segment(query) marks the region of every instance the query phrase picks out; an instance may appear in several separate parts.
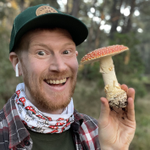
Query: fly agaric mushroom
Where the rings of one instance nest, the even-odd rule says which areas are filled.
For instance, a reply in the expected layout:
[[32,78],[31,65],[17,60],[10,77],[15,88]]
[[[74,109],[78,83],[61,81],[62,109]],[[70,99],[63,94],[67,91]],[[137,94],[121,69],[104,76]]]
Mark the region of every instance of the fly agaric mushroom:
[[129,50],[128,47],[127,47],[123,45],[112,45],[114,46],[110,46],[97,49],[85,55],[81,60],[81,64],[87,64],[93,62],[100,61],[100,71],[102,74],[105,86],[105,89],[106,97],[109,103],[110,107],[125,108],[127,105],[127,95],[125,91],[121,89],[121,88],[117,80],[113,63],[112,56],[116,55],[117,54],[121,53],[127,50]]

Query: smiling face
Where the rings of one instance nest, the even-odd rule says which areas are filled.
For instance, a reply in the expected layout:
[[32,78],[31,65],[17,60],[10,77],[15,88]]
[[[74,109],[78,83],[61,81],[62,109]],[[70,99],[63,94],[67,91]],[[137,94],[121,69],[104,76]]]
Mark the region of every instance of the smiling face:
[[21,55],[20,64],[21,72],[26,88],[26,95],[29,100],[37,107],[42,111],[46,112],[55,113],[61,113],[64,108],[68,105],[73,94],[76,82],[78,66],[77,58],[77,53],[75,44],[72,39],[70,35],[66,30],[60,29],[51,30],[45,29],[47,30],[38,30],[35,32],[30,32],[23,40],[28,43],[28,50],[22,50]]

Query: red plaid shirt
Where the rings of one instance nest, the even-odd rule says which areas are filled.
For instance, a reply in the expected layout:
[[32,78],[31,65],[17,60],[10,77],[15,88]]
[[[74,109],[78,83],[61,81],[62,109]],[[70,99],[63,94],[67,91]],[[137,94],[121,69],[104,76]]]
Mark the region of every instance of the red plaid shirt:
[[[0,112],[0,150],[31,150],[32,148],[32,139],[31,139],[28,131],[20,119],[18,115],[17,109],[16,109],[14,101],[15,94],[14,94]],[[98,128],[97,121],[94,119],[84,114],[79,113],[75,109],[74,114],[75,120],[73,124],[72,122],[71,129],[73,133],[73,137],[76,147],[77,150],[100,150],[100,146],[98,138]]]

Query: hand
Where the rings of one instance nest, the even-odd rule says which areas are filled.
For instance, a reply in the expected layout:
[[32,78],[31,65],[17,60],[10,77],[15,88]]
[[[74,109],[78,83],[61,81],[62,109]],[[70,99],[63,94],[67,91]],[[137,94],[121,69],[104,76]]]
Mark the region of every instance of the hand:
[[101,100],[101,111],[100,116],[98,120],[99,126],[99,139],[101,147],[101,150],[128,150],[130,144],[134,136],[136,127],[135,117],[134,104],[135,91],[133,88],[129,88],[125,85],[121,85],[121,88],[127,92],[128,100],[128,104],[126,108],[125,109],[119,108],[113,108],[113,110],[110,109],[109,104],[106,98],[102,97]]

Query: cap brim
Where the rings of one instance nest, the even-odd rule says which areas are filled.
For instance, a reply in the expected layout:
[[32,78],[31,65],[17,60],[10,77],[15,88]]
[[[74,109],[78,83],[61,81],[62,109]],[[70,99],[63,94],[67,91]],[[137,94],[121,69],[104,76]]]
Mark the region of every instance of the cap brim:
[[27,22],[18,32],[16,36],[15,41],[14,43],[18,43],[17,42],[24,34],[33,29],[40,28],[50,28],[57,27],[62,28],[68,30],[68,31],[71,35],[76,45],[78,45],[82,43],[87,37],[88,33],[88,30],[86,26],[79,20],[69,15],[57,13],[51,13],[47,14],[41,15],[32,20]]

